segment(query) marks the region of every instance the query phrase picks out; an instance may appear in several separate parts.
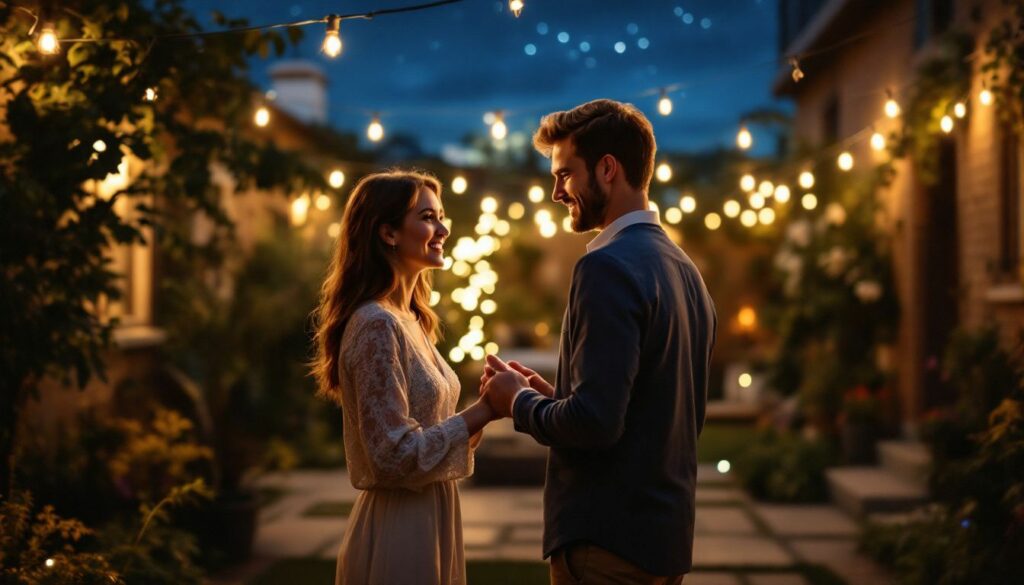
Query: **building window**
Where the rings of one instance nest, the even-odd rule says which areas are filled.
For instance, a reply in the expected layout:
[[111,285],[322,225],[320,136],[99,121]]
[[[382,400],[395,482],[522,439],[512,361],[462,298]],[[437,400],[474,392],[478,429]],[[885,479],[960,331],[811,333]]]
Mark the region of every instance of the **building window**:
[[1020,135],[1009,128],[1003,128],[1000,152],[1000,214],[1001,218],[1000,243],[1000,271],[1009,278],[1016,280],[1021,279],[1022,237],[1022,199],[1024,199],[1024,185],[1021,180],[1024,169],[1024,151],[1021,147]]
[[952,24],[954,12],[954,5],[953,0],[917,0],[917,4],[915,28],[915,47],[919,48],[924,45],[927,41],[940,35],[948,30]]

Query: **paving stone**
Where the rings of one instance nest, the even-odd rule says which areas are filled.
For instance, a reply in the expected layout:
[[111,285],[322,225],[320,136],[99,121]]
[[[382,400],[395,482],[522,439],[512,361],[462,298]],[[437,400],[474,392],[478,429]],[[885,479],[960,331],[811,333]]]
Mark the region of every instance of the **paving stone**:
[[684,579],[684,585],[741,585],[739,579],[733,573],[719,572],[710,572],[699,571],[688,574]]
[[800,574],[796,573],[766,574],[749,573],[745,575],[749,585],[807,585],[807,581]]
[[491,526],[463,526],[463,541],[466,548],[472,548],[491,547],[497,544],[500,533],[499,528]]
[[835,536],[854,537],[859,534],[859,527],[850,518],[837,508],[826,505],[817,506],[799,505],[758,505],[753,508],[755,512],[776,535],[784,537],[811,536]]
[[[733,507],[703,507],[697,509],[695,517],[695,531],[696,535],[721,534],[755,535],[759,531],[743,508]],[[700,540],[701,535],[695,539]]]
[[855,540],[838,540],[801,539],[790,541],[790,545],[799,558],[808,562],[824,565],[846,580],[848,585],[885,585],[891,583],[891,577],[880,567],[868,558],[857,552],[857,545]]
[[717,504],[724,503],[745,502],[747,498],[744,492],[738,489],[726,487],[698,486],[696,493],[696,502],[698,506],[702,504]]
[[335,542],[340,542],[346,527],[345,519],[318,520],[291,518],[259,526],[253,552],[257,555],[277,558],[309,556],[316,555],[325,547]]
[[750,536],[696,536],[694,546],[694,567],[763,566],[781,567],[793,565],[794,559],[774,540],[766,537]]
[[719,484],[732,482],[732,476],[731,472],[725,473],[720,473],[717,469],[715,464],[705,463],[707,464],[698,464],[697,469],[697,475],[698,489],[703,484]]

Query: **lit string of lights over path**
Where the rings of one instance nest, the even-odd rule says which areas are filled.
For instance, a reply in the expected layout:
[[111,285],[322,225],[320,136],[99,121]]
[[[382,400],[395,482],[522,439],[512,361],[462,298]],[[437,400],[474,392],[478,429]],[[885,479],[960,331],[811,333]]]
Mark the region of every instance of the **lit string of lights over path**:
[[[701,79],[692,79],[646,89],[631,96],[637,99],[658,95],[657,110],[664,117],[675,111],[670,95],[688,88],[711,85],[760,68],[771,67],[776,71],[788,63],[794,84],[806,77],[800,63],[913,22],[910,17],[844,38],[810,51],[775,58],[716,72]],[[462,2],[464,0],[440,0],[431,2],[359,13],[327,15],[321,18],[264,25],[158,36],[144,39],[151,43],[159,40],[204,37],[320,24],[327,25],[321,51],[331,58],[339,56],[343,46],[340,34],[340,22],[344,20],[372,19],[378,16],[431,9]],[[884,92],[886,96],[883,118],[835,143],[820,149],[816,157],[805,157],[797,182],[807,191],[814,183],[810,168],[838,151],[836,165],[844,172],[851,171],[856,162],[850,148],[867,137],[872,150],[879,152],[886,150],[888,141],[879,129],[886,118],[893,120],[900,116],[901,110],[892,87],[862,94],[868,96]],[[750,195],[750,209],[743,211],[737,200],[727,200],[722,210],[727,218],[738,218],[745,227],[774,222],[775,214],[766,204],[771,197],[778,203],[787,203],[791,194],[790,188],[782,183],[776,186],[769,181],[758,182],[747,173],[740,180],[742,190]],[[52,22],[20,5],[19,10],[35,18],[30,35],[36,34],[36,43],[41,53],[51,55],[60,52],[61,43],[88,42],[143,42],[143,39],[91,38],[58,40]],[[552,111],[551,107],[490,110],[484,117],[494,141],[503,141],[508,135],[507,120],[509,116]],[[966,116],[966,95],[956,101],[938,123],[941,131],[948,134],[954,129],[956,119]],[[383,138],[385,131],[381,118],[389,111],[364,108],[352,108],[369,114],[371,120],[366,131],[369,140],[376,142]],[[696,199],[685,193],[679,205],[666,208],[665,217],[671,223],[679,223],[683,215],[696,211]],[[751,149],[755,139],[742,118],[735,142],[740,151]],[[271,112],[261,103],[254,113],[254,123],[261,128],[269,125]],[[671,180],[672,168],[663,161],[657,166],[655,178],[664,184]],[[715,211],[705,217],[705,226],[713,231],[722,225],[722,219]],[[523,0],[509,0],[507,8],[516,18],[525,9]],[[993,104],[992,92],[984,84],[978,98],[983,107]],[[810,210],[816,207],[818,198],[812,193],[805,193],[800,200],[804,208]],[[466,110],[428,108],[432,115],[466,115]],[[553,221],[537,221],[544,237],[553,236]],[[459,175],[452,189],[458,194],[466,190],[466,178]],[[157,96],[155,89],[146,91],[145,100],[155,101]],[[913,82],[898,90],[904,92]],[[40,21],[44,25],[35,33]],[[535,199],[531,188],[530,199]]]

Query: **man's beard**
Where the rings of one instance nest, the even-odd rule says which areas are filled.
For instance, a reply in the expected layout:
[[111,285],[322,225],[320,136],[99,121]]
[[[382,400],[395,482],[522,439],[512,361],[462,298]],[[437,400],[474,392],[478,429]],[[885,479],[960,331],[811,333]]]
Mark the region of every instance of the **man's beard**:
[[577,233],[583,233],[597,228],[602,225],[608,202],[607,196],[601,191],[594,174],[590,172],[586,190],[579,193],[576,199],[578,214],[572,218],[572,230]]

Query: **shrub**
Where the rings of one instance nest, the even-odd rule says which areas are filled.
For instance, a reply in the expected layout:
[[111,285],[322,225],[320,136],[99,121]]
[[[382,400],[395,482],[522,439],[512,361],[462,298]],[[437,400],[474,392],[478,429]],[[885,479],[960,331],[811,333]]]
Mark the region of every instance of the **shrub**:
[[735,469],[745,488],[756,498],[770,501],[791,502],[810,502],[827,500],[828,494],[825,470],[837,460],[833,450],[823,441],[804,439],[790,432],[762,432],[752,444],[739,458]]

